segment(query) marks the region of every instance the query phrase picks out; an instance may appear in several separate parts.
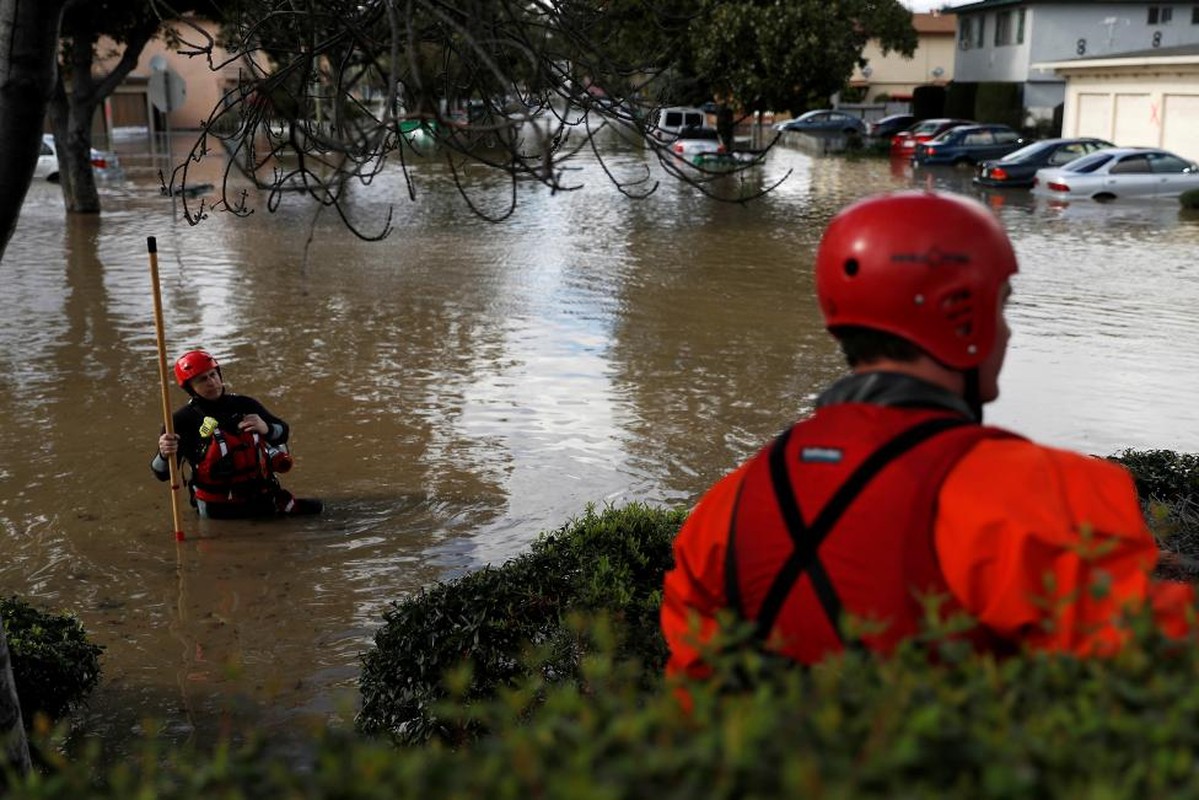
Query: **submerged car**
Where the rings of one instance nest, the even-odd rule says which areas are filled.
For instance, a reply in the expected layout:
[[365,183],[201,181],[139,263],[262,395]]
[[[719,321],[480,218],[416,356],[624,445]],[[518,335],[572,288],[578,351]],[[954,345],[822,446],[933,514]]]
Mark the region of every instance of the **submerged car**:
[[[57,182],[59,178],[59,171],[56,142],[53,134],[43,133],[41,147],[34,174],[34,178],[44,178],[52,182]],[[117,153],[91,148],[90,159],[96,178],[101,181],[122,180],[124,176]]]
[[972,165],[984,160],[1001,157],[1023,146],[1027,142],[1020,134],[1009,126],[1001,124],[958,125],[925,142],[916,144],[912,157],[913,163],[919,166],[944,165]]
[[893,114],[871,122],[867,123],[867,135],[876,139],[889,139],[899,132],[907,129],[917,122],[916,117],[911,114]]
[[1085,138],[1058,138],[1035,141],[997,160],[982,161],[978,166],[973,181],[974,185],[991,188],[1031,187],[1038,168],[1063,166],[1080,157],[1101,149],[1116,147],[1112,143],[1101,139]]
[[950,118],[936,118],[923,120],[896,134],[891,140],[890,151],[892,155],[911,156],[917,144],[927,141],[954,127],[978,124],[974,121]]
[[833,110],[813,110],[804,113],[793,119],[776,124],[775,129],[782,131],[813,133],[825,133],[864,134],[866,130],[866,123],[859,117],[844,112]]
[[725,154],[727,148],[721,141],[715,128],[699,126],[694,126],[682,129],[675,140],[670,145],[670,151],[677,156],[693,164],[700,162],[707,157]]
[[1176,197],[1186,191],[1199,188],[1199,165],[1168,151],[1150,148],[1111,148],[1097,151],[1072,161],[1065,166],[1039,169],[1034,176],[1033,193],[1055,199],[1090,199],[1108,201],[1126,197]]

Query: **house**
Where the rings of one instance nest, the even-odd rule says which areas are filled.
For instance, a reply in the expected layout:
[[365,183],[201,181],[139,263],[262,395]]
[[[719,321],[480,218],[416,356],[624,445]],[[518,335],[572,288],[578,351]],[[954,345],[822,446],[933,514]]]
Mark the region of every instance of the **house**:
[[1171,48],[1199,43],[1199,5],[1152,2],[1064,2],[1060,0],[985,0],[952,7],[957,19],[957,51],[953,74],[958,82],[1012,82],[1022,86],[1024,107],[1030,121],[1052,119],[1066,97],[1066,79],[1052,70],[1039,69],[1036,65],[1082,58],[1096,58],[1149,49]]
[[864,100],[872,103],[881,94],[893,100],[910,100],[913,90],[918,86],[926,84],[945,84],[954,78],[956,17],[952,14],[937,11],[930,13],[913,13],[912,20],[918,39],[917,50],[911,59],[892,51],[884,56],[876,39],[868,42],[862,53],[865,65],[856,69],[849,85],[866,89]]
[[1049,71],[1066,81],[1062,130],[1065,136],[1097,136],[1121,145],[1159,147],[1170,150],[1187,159],[1199,161],[1199,49],[1199,45],[1192,44],[1105,56],[1033,64],[1034,69]]
[[[106,127],[114,131],[146,129],[152,131],[175,130],[194,130],[201,129],[223,95],[238,84],[240,64],[218,45],[214,47],[213,58],[217,69],[213,70],[204,56],[191,57],[179,53],[207,43],[207,37],[217,38],[220,30],[216,24],[202,19],[190,18],[185,22],[170,23],[183,43],[172,45],[163,35],[151,40],[141,53],[137,65],[107,101],[105,109]],[[182,104],[165,115],[151,103],[151,85],[156,72],[167,72],[173,79],[177,78],[185,88]]]

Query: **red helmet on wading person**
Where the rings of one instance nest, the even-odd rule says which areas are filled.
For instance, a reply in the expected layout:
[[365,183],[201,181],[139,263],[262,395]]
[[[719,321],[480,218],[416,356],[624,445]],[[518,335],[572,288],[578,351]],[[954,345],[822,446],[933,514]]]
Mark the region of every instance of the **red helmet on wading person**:
[[220,370],[218,362],[208,352],[201,350],[192,350],[185,353],[178,358],[174,366],[174,374],[178,385],[187,390],[189,381],[196,377],[214,369]]
[[1010,240],[995,216],[979,203],[957,195],[927,191],[903,191],[865,198],[840,211],[831,221],[822,238],[816,258],[816,291],[827,328],[835,334],[837,327],[862,327],[886,332],[909,341],[949,368],[965,371],[980,366],[996,341],[996,310],[1002,285],[1017,271],[1017,262]]

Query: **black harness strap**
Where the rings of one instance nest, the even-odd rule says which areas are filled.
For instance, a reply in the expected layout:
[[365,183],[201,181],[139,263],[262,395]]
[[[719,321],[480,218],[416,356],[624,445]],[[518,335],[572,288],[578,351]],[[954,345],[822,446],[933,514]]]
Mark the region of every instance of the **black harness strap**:
[[[774,578],[757,614],[756,633],[763,642],[767,639],[787,598],[802,575],[808,573],[817,597],[841,643],[846,644],[842,623],[842,603],[818,555],[818,549],[848,508],[877,474],[898,457],[937,434],[974,423],[960,418],[936,418],[920,423],[897,435],[866,458],[842,485],[823,508],[810,526],[805,524],[791,485],[785,451],[791,433],[790,429],[776,439],[768,453],[773,492],[795,548]],[[726,584],[737,583],[735,561],[726,564]],[[731,526],[729,548],[730,553],[735,532]],[[740,591],[734,594],[741,605]],[[856,640],[851,646],[861,646]]]

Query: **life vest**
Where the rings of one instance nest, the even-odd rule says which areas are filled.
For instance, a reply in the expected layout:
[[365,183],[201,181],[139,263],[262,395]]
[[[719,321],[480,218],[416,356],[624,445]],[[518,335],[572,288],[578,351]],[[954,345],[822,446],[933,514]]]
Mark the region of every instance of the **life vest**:
[[886,653],[919,628],[926,614],[921,598],[940,596],[942,619],[958,609],[938,564],[933,539],[936,500],[941,485],[953,465],[982,438],[1016,436],[1006,431],[973,423],[957,415],[939,410],[918,411],[860,403],[831,404],[785,432],[749,462],[732,508],[724,568],[726,601],[738,614],[756,624],[758,636],[770,649],[809,665],[851,645]]
[[218,503],[245,502],[260,497],[272,487],[274,482],[270,468],[266,444],[256,432],[216,429],[208,440],[204,455],[195,468],[191,482],[195,500]]

